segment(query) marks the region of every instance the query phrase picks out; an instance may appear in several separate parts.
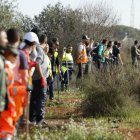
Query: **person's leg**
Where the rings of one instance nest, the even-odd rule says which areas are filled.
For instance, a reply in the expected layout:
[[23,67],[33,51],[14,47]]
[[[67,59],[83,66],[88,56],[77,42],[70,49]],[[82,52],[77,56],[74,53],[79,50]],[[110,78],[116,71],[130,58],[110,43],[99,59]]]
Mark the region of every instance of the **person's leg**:
[[62,78],[61,83],[61,91],[64,91],[65,85],[65,79],[63,71],[61,74]]
[[54,80],[52,80],[49,86],[49,98],[51,101],[54,97]]
[[78,70],[77,79],[80,79],[82,76],[82,64],[78,64]]
[[45,111],[46,99],[46,87],[44,88],[42,88],[40,84],[39,89],[40,90],[37,94],[37,96],[36,103],[37,101],[36,108],[36,121],[37,123],[41,122],[44,118]]
[[86,64],[82,64],[82,68],[81,73],[81,75],[82,73],[81,78],[83,78],[85,74]]
[[69,82],[72,78],[72,70],[67,71],[69,72]]
[[65,86],[66,90],[68,89],[69,90],[70,81],[72,78],[72,70],[68,70],[67,72],[69,73],[66,73],[66,77],[67,77]]
[[67,90],[69,83],[69,71],[67,70],[64,75],[64,80],[65,86],[65,90]]
[[85,69],[84,74],[88,74],[89,67],[87,62],[87,64],[85,65]]
[[91,71],[91,61],[88,61],[85,65],[85,71],[84,72],[85,74],[89,74]]
[[36,120],[36,97],[38,90],[39,92],[38,87],[38,82],[37,81],[33,81],[33,91],[31,92],[30,103],[29,116],[29,121],[31,122],[35,122]]

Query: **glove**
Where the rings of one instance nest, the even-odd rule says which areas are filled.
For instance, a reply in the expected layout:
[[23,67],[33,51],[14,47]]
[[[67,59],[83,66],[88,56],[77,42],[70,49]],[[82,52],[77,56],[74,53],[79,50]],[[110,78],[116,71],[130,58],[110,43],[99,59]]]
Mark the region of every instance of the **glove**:
[[33,61],[32,60],[29,64],[30,70],[32,67],[36,67],[37,66],[37,62]]
[[46,83],[45,78],[43,77],[41,77],[41,84],[42,88],[44,88]]

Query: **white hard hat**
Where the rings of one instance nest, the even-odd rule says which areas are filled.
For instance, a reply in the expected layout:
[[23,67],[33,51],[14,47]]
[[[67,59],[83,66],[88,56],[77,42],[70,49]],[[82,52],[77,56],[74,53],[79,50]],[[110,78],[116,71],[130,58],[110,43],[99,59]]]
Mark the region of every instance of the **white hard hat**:
[[34,42],[38,44],[40,44],[39,41],[38,37],[37,36],[34,32],[28,32],[24,35],[23,39],[26,40],[28,40],[30,42]]

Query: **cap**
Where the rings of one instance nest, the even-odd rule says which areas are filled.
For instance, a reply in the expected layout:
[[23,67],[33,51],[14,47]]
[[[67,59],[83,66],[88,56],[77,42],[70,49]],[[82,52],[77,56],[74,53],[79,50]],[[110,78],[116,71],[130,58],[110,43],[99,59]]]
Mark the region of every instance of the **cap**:
[[37,36],[34,32],[28,32],[24,35],[23,39],[26,40],[28,40],[30,42],[35,42],[36,44],[40,44],[39,41],[39,40]]
[[4,50],[7,51],[13,54],[14,55],[18,55],[19,53],[18,49],[11,45],[7,45],[6,49]]
[[89,40],[90,39],[87,35],[83,35],[82,38],[83,39]]

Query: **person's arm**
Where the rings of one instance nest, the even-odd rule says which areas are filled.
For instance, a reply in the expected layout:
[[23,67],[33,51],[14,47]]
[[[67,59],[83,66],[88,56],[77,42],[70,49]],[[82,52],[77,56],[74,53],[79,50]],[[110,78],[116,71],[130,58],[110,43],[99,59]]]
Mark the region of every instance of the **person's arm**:
[[2,60],[1,59],[0,57],[0,112],[2,112],[5,108],[5,99],[7,91],[6,82],[6,74],[4,68],[4,64]]
[[40,77],[44,77],[43,76],[42,70],[40,65],[43,63],[44,59],[44,55],[43,52],[44,54],[43,50],[40,49],[43,49],[38,47],[37,52],[38,55],[36,59],[37,64],[36,65],[36,69],[37,69],[40,76]]
[[119,59],[122,65],[123,65],[123,62],[120,54],[119,52],[118,57]]
[[36,68],[41,78],[41,86],[44,87],[46,83],[46,80],[42,72],[41,65],[43,62],[45,58],[44,59],[45,55],[43,50],[40,50],[43,48],[38,48],[38,52],[37,50],[38,54],[38,56],[36,60],[37,64],[36,62]]
[[140,55],[140,50],[138,49],[136,49],[136,53],[139,57]]
[[20,66],[18,71],[20,75],[22,82],[22,83],[26,85],[28,83],[28,79],[29,77],[28,72],[29,66],[28,61],[25,54],[22,52],[21,51],[19,56],[20,62]]
[[60,72],[61,67],[60,64],[60,60],[58,56],[57,56],[56,60],[55,64],[56,63],[59,74]]
[[123,62],[121,56],[120,51],[117,47],[117,50],[116,50],[118,54],[118,58],[122,65],[123,65]]

